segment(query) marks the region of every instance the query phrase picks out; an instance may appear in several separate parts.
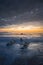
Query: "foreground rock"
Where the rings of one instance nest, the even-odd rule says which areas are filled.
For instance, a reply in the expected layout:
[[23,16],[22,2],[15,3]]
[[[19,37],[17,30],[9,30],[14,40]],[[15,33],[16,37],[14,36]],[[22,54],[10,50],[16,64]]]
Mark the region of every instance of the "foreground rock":
[[11,46],[17,42],[14,40],[13,40],[9,42],[5,45],[7,46]]

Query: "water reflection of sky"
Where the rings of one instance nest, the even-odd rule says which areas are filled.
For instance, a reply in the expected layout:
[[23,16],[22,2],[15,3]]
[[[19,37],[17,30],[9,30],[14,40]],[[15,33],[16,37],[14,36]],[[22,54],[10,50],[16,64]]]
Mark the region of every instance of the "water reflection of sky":
[[0,37],[43,37],[39,34],[30,34],[28,35],[0,35]]
[[40,48],[40,43],[31,43],[28,48],[31,49],[35,49]]

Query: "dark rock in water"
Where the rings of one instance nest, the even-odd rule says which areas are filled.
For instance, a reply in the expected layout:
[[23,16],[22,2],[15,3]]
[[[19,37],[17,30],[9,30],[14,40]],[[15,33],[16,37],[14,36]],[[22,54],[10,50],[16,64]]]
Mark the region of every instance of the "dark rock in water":
[[7,46],[11,46],[13,44],[7,43]]
[[26,49],[28,47],[25,45],[24,44],[22,48],[21,46],[21,49]]
[[9,46],[11,44],[7,43],[6,46]]
[[20,38],[20,41],[23,42],[23,40],[24,39]]
[[23,35],[23,33],[20,34]]
[[10,41],[10,42],[5,45],[7,46],[13,46],[11,45],[15,44],[16,41],[14,40],[12,41]]
[[22,49],[24,49],[24,47],[19,48]]
[[22,49],[26,49],[27,48],[29,44],[26,42],[22,45],[24,46],[20,48]]

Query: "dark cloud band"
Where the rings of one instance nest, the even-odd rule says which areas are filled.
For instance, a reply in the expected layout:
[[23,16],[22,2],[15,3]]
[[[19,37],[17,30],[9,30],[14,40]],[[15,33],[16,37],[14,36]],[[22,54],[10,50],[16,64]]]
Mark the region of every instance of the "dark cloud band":
[[42,25],[43,23],[43,0],[0,0],[0,27],[2,27],[8,25],[13,25],[11,24],[17,25],[15,24],[20,24],[28,22],[32,22],[37,21],[42,24],[39,25]]

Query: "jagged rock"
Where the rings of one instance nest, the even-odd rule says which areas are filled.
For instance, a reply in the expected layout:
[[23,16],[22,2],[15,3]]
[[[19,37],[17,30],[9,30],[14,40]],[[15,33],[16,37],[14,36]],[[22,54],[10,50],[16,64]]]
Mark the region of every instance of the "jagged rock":
[[14,40],[9,42],[8,41],[7,46],[11,46],[11,45],[15,44],[16,41]]

